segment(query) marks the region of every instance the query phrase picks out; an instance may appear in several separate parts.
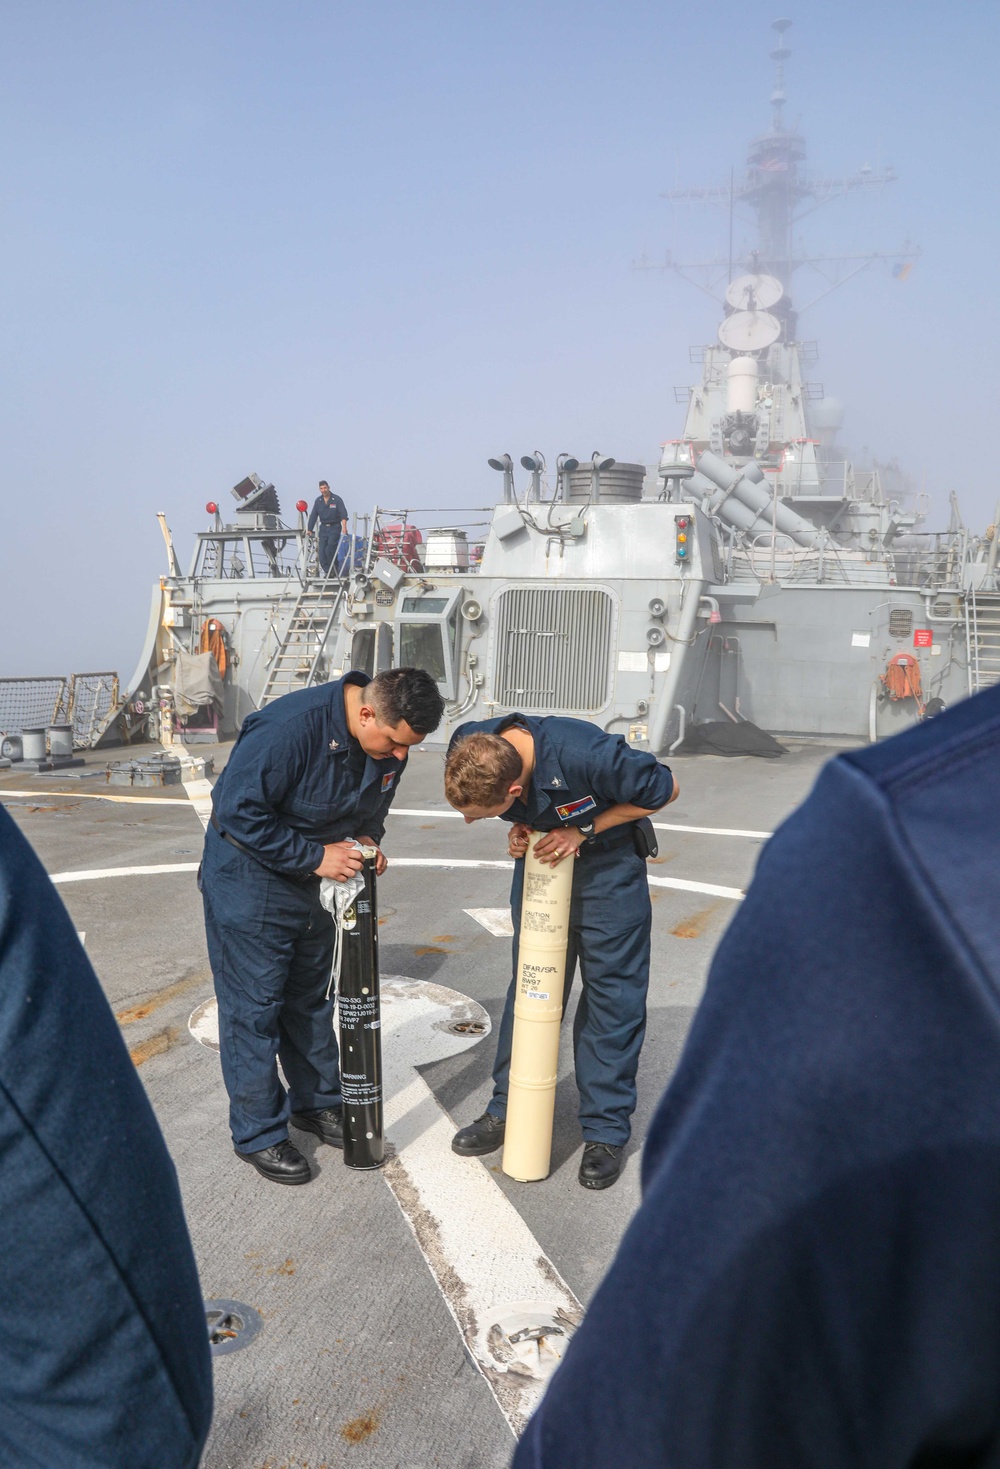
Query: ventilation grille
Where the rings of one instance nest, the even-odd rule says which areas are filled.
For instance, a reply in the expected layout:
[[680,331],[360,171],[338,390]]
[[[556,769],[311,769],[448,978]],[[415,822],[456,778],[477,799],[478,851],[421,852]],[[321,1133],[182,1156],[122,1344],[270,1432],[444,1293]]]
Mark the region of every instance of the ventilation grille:
[[895,638],[905,638],[909,636],[912,630],[913,622],[913,614],[910,608],[890,608],[889,619],[889,635]]
[[602,708],[609,699],[611,648],[614,607],[611,595],[603,590],[526,588],[503,591],[497,602],[494,700],[500,705],[524,710],[594,712]]
[[932,613],[933,617],[940,619],[951,617],[957,617],[958,611],[956,604],[951,598],[942,598],[938,597],[935,601],[932,608]]

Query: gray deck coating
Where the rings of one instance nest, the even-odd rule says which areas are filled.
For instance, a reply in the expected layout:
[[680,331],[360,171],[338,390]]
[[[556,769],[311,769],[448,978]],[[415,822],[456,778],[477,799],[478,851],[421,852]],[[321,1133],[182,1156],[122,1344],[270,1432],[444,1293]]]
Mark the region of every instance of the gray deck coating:
[[[193,1041],[186,1019],[213,991],[193,873],[91,880],[60,888],[137,1063],[178,1169],[205,1296],[245,1300],[262,1312],[265,1330],[247,1350],[215,1359],[216,1415],[203,1469],[431,1469],[496,1469],[508,1463],[514,1440],[470,1357],[393,1196],[379,1175],[352,1173],[314,1138],[295,1135],[318,1175],[306,1189],[271,1186],[233,1155],[226,1125],[226,1099],[216,1055]],[[563,1040],[551,1177],[543,1183],[519,1184],[499,1173],[499,1154],[471,1166],[488,1166],[576,1296],[586,1303],[598,1283],[639,1200],[639,1153],[649,1118],[678,1058],[715,947],[735,907],[730,899],[653,888],[654,931],[648,1032],[640,1068],[640,1098],[625,1173],[614,1189],[594,1194],[576,1182],[580,1148],[568,1031]],[[478,1000],[497,1021],[509,975],[509,941],[489,934],[462,910],[506,906],[509,875],[499,870],[390,870],[380,883],[382,972],[434,980]],[[156,805],[117,804],[82,798],[108,790],[103,780],[29,776],[16,768],[0,773],[0,798],[51,872],[197,860],[203,840],[199,819],[178,786],[165,789]],[[673,760],[682,795],[658,820],[680,824],[770,831],[805,796],[831,750],[802,744],[778,761],[703,757]],[[744,888],[752,876],[761,840],[663,831],[651,874]],[[452,818],[390,817],[385,846],[388,856],[506,858],[500,822],[467,827]],[[422,1075],[459,1126],[481,1113],[490,1094],[491,1040],[423,1070]],[[444,812],[440,749],[413,754],[396,806]],[[229,747],[195,750],[224,762]],[[89,765],[103,770],[104,757],[90,756]]]

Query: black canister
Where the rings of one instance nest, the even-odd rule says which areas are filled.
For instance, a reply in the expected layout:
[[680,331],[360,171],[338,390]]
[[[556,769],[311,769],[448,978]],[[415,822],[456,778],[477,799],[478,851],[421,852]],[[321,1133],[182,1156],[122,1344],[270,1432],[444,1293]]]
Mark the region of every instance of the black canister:
[[344,1161],[349,1168],[364,1169],[379,1168],[384,1160],[381,1035],[376,881],[374,857],[366,857],[363,868],[364,888],[343,915],[341,965],[337,999],[344,1120]]

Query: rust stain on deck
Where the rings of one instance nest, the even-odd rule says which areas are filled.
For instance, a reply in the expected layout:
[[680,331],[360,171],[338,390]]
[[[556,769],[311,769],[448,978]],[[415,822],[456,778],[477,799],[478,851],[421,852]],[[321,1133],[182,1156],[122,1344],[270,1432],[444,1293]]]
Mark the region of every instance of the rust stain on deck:
[[674,927],[670,931],[673,936],[683,939],[690,939],[697,938],[702,936],[709,922],[719,905],[716,903],[683,919]]
[[374,1409],[369,1412],[350,1421],[343,1426],[340,1431],[341,1437],[348,1443],[353,1445],[364,1442],[374,1434],[380,1426],[381,1416],[378,1409]]
[[148,999],[136,1005],[131,1006],[116,1014],[119,1024],[124,1026],[145,1018],[159,1008],[207,980],[207,971],[199,971],[185,979],[173,983],[156,992]]
[[180,1031],[178,1027],[169,1027],[139,1043],[129,1050],[129,1055],[135,1066],[139,1067],[154,1056],[164,1053],[174,1045],[180,1036]]

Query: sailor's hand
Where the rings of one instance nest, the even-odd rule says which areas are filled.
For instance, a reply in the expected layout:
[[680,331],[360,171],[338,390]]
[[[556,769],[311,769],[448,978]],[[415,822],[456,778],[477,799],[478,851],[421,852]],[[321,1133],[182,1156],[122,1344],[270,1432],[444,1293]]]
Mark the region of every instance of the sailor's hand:
[[371,838],[367,836],[360,836],[355,839],[364,847],[373,848],[375,851],[376,875],[380,876],[385,872],[387,865],[387,860],[376,842]]
[[508,838],[508,854],[515,859],[523,858],[526,853],[531,832],[531,828],[521,822],[514,822],[511,827]]
[[341,842],[325,845],[323,860],[314,871],[316,875],[342,882],[354,876],[363,867],[363,859],[361,851],[353,842],[341,841]]
[[534,849],[535,855],[543,863],[554,866],[566,858],[576,856],[585,841],[584,833],[575,827],[565,827],[547,833],[539,840]]

